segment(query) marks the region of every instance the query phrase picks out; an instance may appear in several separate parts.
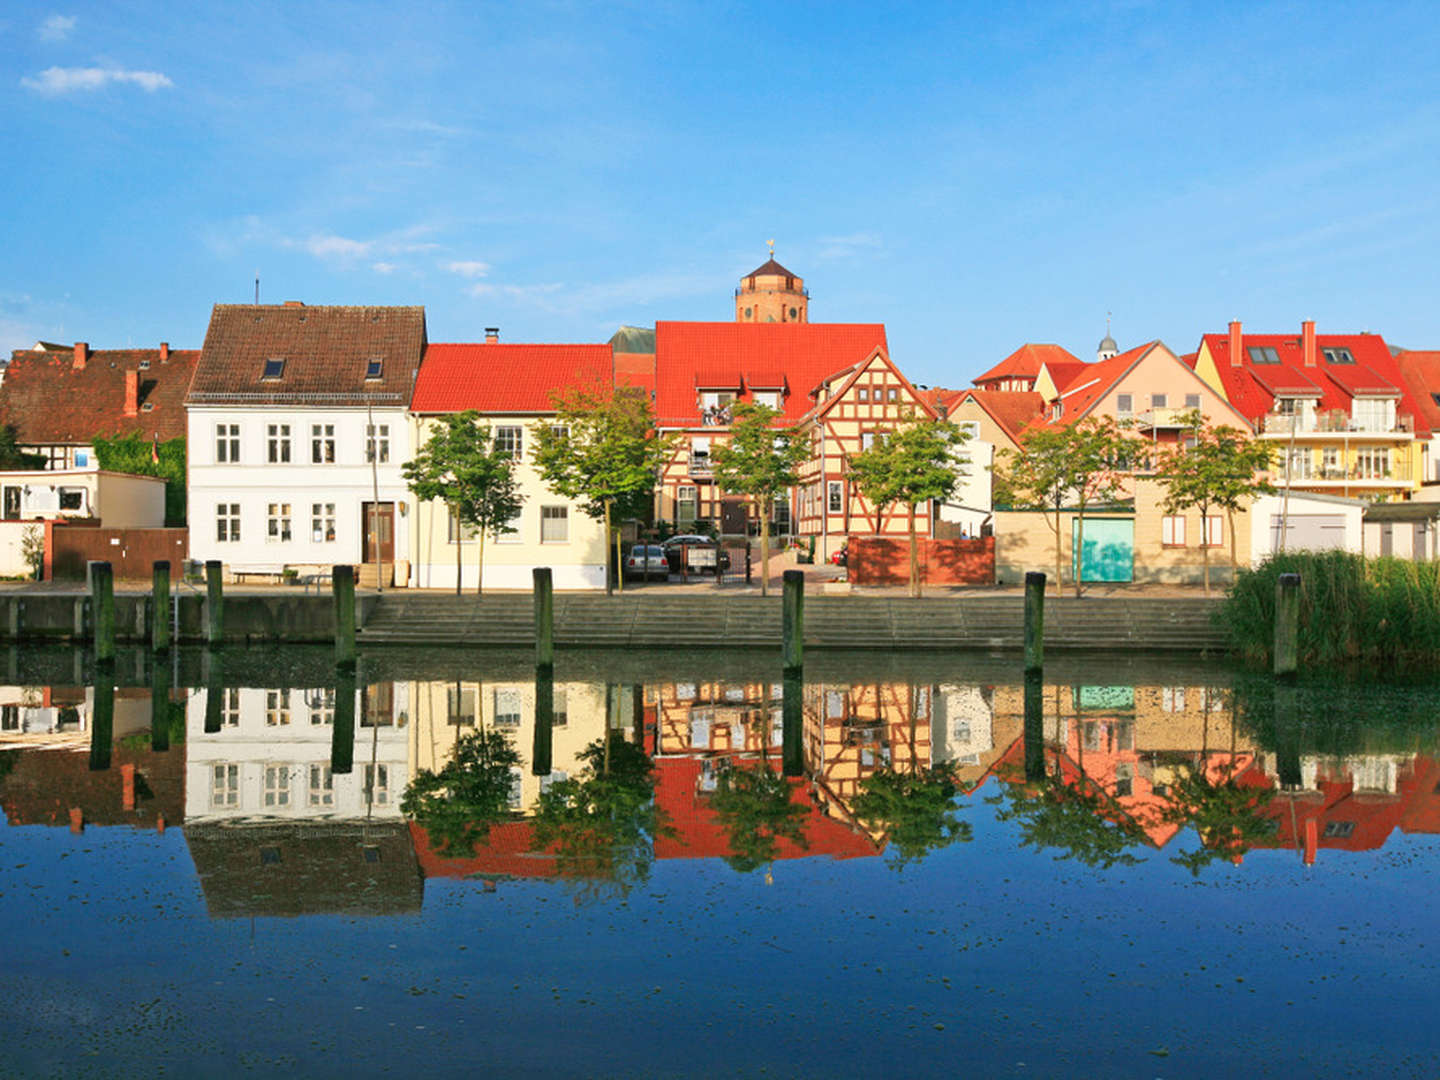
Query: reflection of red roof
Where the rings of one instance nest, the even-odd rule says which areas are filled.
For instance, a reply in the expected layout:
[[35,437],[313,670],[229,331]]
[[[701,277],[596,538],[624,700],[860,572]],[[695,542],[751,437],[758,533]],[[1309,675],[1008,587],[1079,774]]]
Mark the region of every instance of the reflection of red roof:
[[[1316,781],[1317,792],[1307,792],[1291,797],[1281,794],[1274,799],[1265,813],[1278,823],[1275,836],[1255,846],[1298,849],[1308,819],[1317,821],[1318,847],[1354,851],[1376,850],[1382,847],[1390,834],[1407,816],[1409,807],[1422,797],[1422,792],[1433,789],[1435,768],[1432,759],[1418,757],[1401,774],[1395,795],[1355,791],[1352,775],[1319,776]],[[1423,788],[1426,780],[1430,780],[1430,789]],[[1424,820],[1422,811],[1416,822]]]
[[[702,759],[694,757],[660,758],[656,762],[656,803],[669,817],[676,835],[656,837],[655,848],[656,859],[725,857],[732,854],[725,828],[699,791]],[[792,803],[805,807],[804,834],[809,846],[802,847],[784,838],[776,838],[776,859],[787,859],[824,855],[839,858],[874,856],[879,850],[867,834],[854,832],[844,824],[825,815],[811,798],[804,780],[792,780]]]
[[[168,825],[181,825],[184,820],[184,746],[177,746],[167,751],[131,750],[116,744],[112,750],[112,762],[109,770],[91,771],[88,752],[56,749],[27,749],[15,751],[15,765],[0,783],[0,803],[9,825],[69,825],[69,809],[79,807],[87,824],[153,827],[158,814],[163,814]],[[138,778],[136,810],[123,810],[123,765],[134,764]]]
[[1415,794],[1407,804],[1401,820],[1401,828],[1408,833],[1440,833],[1440,762],[1428,757],[1421,756],[1416,758],[1412,766],[1415,774]]
[[1422,418],[1426,427],[1432,430],[1440,430],[1440,404],[1433,395],[1440,393],[1440,351],[1407,351],[1399,354],[1396,358],[1398,370],[1416,408],[1418,416]]
[[[783,375],[790,391],[783,401],[783,423],[793,424],[813,406],[807,392],[825,379],[865,361],[878,350],[887,350],[884,324],[665,322],[656,323],[656,417],[661,426],[698,426],[701,417],[696,392],[701,374],[741,382],[742,395],[752,389],[774,389],[777,376]],[[749,372],[765,383],[749,383],[740,377]]]
[[1052,376],[1055,365],[1081,364],[1078,358],[1060,346],[1052,344],[1027,344],[1021,346],[994,367],[972,380],[976,386],[982,386],[986,383],[1006,379],[1025,378],[1034,380],[1043,365],[1049,363],[1052,367]]
[[968,398],[974,400],[1005,432],[1018,445],[1020,435],[1028,425],[1042,417],[1043,402],[1040,394],[1033,392],[978,390],[967,390],[958,393],[948,404],[950,408]]
[[[1415,417],[1417,433],[1428,435],[1430,428],[1425,414],[1419,411],[1396,360],[1379,334],[1328,334],[1315,336],[1316,364],[1305,366],[1302,339],[1298,334],[1242,334],[1240,364],[1232,365],[1229,334],[1204,334],[1201,345],[1209,351],[1229,402],[1252,423],[1272,409],[1276,394],[1320,394],[1318,411],[1350,411],[1354,395],[1399,397],[1398,413]],[[1249,351],[1254,348],[1273,348],[1280,362],[1272,364],[1254,364]],[[1324,349],[1347,348],[1355,364],[1335,364],[1325,360]]]
[[468,857],[449,857],[440,855],[432,846],[426,829],[414,821],[410,822],[412,843],[425,878],[443,877],[456,878],[496,876],[524,878],[553,877],[557,875],[557,859],[551,854],[531,852],[533,828],[529,821],[519,820],[492,825],[486,843],[478,847],[476,853]]
[[448,413],[473,409],[485,412],[553,412],[551,393],[576,385],[610,384],[612,379],[612,351],[608,345],[555,345],[481,343],[475,344],[429,344],[415,386],[411,408],[416,413]]

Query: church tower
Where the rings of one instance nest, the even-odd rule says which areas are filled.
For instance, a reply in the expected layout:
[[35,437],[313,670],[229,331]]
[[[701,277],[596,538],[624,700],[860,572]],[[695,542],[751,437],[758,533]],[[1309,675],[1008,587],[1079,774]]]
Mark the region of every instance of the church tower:
[[808,323],[808,291],[804,288],[803,281],[778,263],[773,256],[773,241],[770,241],[770,256],[767,262],[744,277],[735,293],[737,322],[778,323]]
[[1119,354],[1118,345],[1111,335],[1110,324],[1110,316],[1107,312],[1107,325],[1106,334],[1097,348],[1097,361],[1103,362],[1114,357]]

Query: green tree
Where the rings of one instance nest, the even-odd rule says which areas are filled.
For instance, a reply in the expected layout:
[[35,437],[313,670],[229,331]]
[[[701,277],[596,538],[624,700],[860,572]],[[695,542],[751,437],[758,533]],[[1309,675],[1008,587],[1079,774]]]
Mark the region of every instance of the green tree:
[[102,470],[163,478],[166,483],[165,523],[167,527],[183,527],[186,523],[186,439],[179,437],[163,442],[147,440],[138,433],[110,438],[96,435],[92,440],[98,467]]
[[1261,474],[1272,465],[1273,451],[1271,446],[1229,426],[1207,427],[1200,413],[1193,409],[1183,419],[1195,432],[1195,444],[1191,447],[1177,446],[1163,457],[1156,470],[1156,478],[1165,489],[1164,510],[1168,515],[1194,508],[1200,513],[1202,527],[1201,544],[1205,596],[1210,593],[1210,567],[1207,522],[1212,509],[1226,510],[1232,576],[1238,568],[1234,522],[1234,512],[1258,496],[1276,490]]
[[854,814],[869,827],[883,829],[893,854],[893,865],[898,868],[956,842],[969,842],[973,835],[971,825],[956,818],[954,801],[958,791],[952,771],[942,764],[907,772],[888,769],[876,772],[861,781],[860,792],[850,804]]
[[456,595],[461,592],[463,538],[467,527],[476,531],[478,541],[477,593],[483,592],[483,569],[485,534],[499,535],[522,508],[523,498],[516,489],[515,463],[509,451],[496,447],[489,427],[479,422],[479,413],[473,410],[441,416],[437,425],[414,459],[404,465],[402,471],[410,490],[422,501],[436,500],[445,503],[457,519],[456,555],[457,567]]
[[866,499],[876,507],[877,526],[883,528],[885,508],[897,504],[908,506],[909,570],[910,595],[920,596],[920,583],[916,515],[918,504],[948,497],[967,470],[957,455],[969,435],[950,421],[918,420],[912,416],[907,423],[884,438],[877,438],[871,448],[852,457],[849,466],[850,476]]
[[650,506],[661,469],[673,451],[674,439],[658,435],[647,394],[639,387],[598,385],[557,392],[552,397],[557,413],[555,423],[538,427],[535,462],[546,482],[556,492],[578,502],[584,514],[603,523],[607,544],[607,564],[613,555],[614,573],[607,572],[607,594],[617,578],[623,591],[617,523],[622,517],[642,517]]
[[1091,416],[1069,425],[1032,427],[1022,435],[1020,451],[1005,451],[999,471],[1003,474],[999,484],[1014,508],[1043,510],[1055,541],[1055,577],[1057,596],[1063,592],[1062,517],[1067,505],[1076,510],[1074,584],[1076,596],[1081,595],[1083,575],[1084,514],[1088,507],[1119,495],[1132,441],[1112,418]]
[[17,435],[14,425],[2,425],[0,429],[0,468],[7,471],[18,470],[40,470],[45,468],[46,458],[42,455],[23,451],[17,444]]
[[1115,865],[1132,865],[1140,861],[1129,851],[1146,839],[1143,828],[1126,814],[1114,815],[1114,806],[1104,791],[1083,775],[1070,784],[1060,776],[1058,761],[1056,774],[1038,782],[1008,782],[1002,785],[1000,794],[986,800],[997,807],[996,820],[1019,822],[1022,846],[1058,849],[1057,861],[1074,859],[1088,866],[1108,869]]
[[1202,761],[1177,767],[1160,820],[1180,827],[1193,826],[1201,843],[1198,849],[1179,853],[1170,860],[1188,869],[1196,877],[1204,866],[1220,860],[1232,860],[1243,856],[1255,843],[1267,840],[1274,834],[1275,821],[1264,812],[1276,793],[1275,788],[1242,784],[1232,775],[1211,778]]
[[425,828],[439,854],[472,855],[476,845],[486,839],[493,824],[508,817],[513,768],[519,765],[521,758],[504,733],[484,730],[459,738],[452,759],[438,772],[422,768],[410,783],[401,802],[401,811]]
[[756,768],[725,767],[719,772],[710,803],[727,832],[731,854],[725,860],[734,869],[745,874],[774,860],[779,839],[784,838],[802,848],[809,848],[804,831],[806,808],[792,801],[792,787],[784,777],[772,771],[763,760]]
[[748,496],[759,518],[761,533],[761,576],[762,596],[768,595],[769,518],[776,496],[787,491],[798,482],[797,470],[808,454],[808,443],[794,426],[776,430],[773,423],[781,414],[778,410],[750,402],[741,402],[732,406],[733,419],[728,443],[716,447],[712,455],[715,477],[722,490]]

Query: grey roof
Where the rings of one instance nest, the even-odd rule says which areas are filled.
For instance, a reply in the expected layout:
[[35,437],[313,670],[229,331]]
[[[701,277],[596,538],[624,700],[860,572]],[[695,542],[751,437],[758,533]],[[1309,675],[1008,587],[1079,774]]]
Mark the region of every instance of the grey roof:
[[786,277],[795,277],[795,275],[776,261],[772,255],[766,263],[747,274],[746,279],[764,275],[772,275]]
[[1367,506],[1363,515],[1366,521],[1387,522],[1416,522],[1440,519],[1440,502],[1426,502],[1409,501],[1392,503],[1374,503]]
[[1120,351],[1115,340],[1108,333],[1099,344],[1097,351],[1104,351],[1118,354]]
[[655,331],[653,327],[638,327],[625,325],[620,327],[608,341],[614,352],[640,354],[655,354]]

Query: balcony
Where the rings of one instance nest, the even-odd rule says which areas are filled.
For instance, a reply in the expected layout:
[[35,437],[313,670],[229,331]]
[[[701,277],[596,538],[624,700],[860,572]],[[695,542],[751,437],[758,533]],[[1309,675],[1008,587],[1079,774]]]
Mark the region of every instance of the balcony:
[[1399,414],[1393,427],[1383,427],[1365,419],[1357,419],[1339,410],[1316,415],[1294,414],[1268,414],[1258,419],[1262,435],[1299,436],[1353,434],[1406,436],[1414,433],[1414,417],[1409,414]]
[[[1131,418],[1138,429],[1147,430],[1170,429],[1180,430],[1194,427],[1192,420],[1197,409],[1168,407],[1156,407],[1133,414]],[[1122,414],[1120,420],[1128,419]]]
[[713,475],[713,468],[709,455],[690,454],[688,458],[687,467],[689,475],[693,477],[709,477]]

